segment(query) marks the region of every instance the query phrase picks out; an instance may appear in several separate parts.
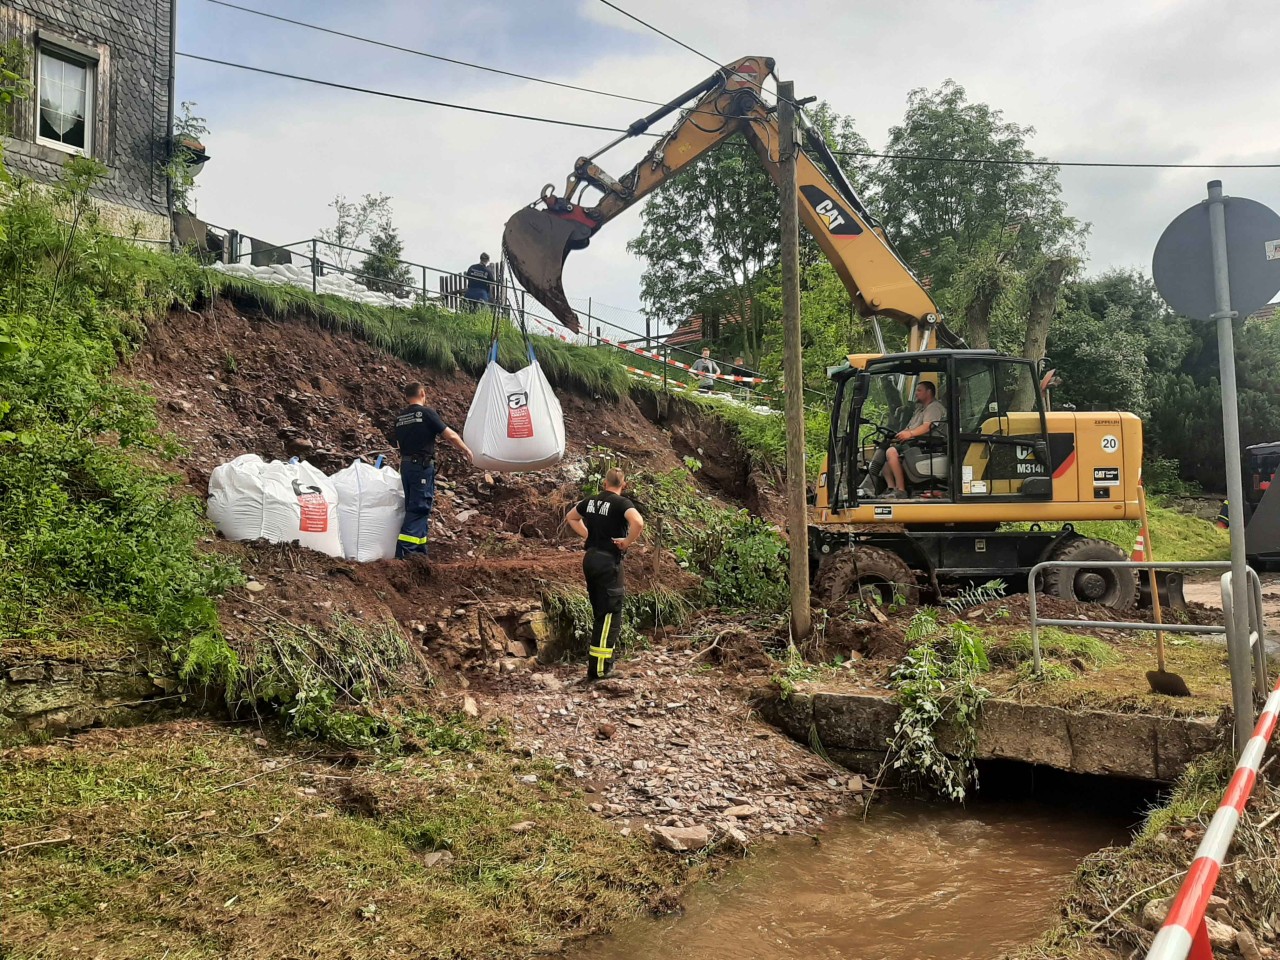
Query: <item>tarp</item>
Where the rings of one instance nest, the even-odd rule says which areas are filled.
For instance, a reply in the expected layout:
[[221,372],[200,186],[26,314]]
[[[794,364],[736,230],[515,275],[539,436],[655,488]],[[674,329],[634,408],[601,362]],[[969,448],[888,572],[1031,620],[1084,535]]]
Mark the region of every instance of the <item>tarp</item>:
[[262,538],[279,543],[297,541],[303,546],[339,558],[343,553],[337,511],[338,496],[331,482],[321,471],[307,463],[266,462],[254,454],[246,454],[215,468],[210,476],[208,515],[222,534],[230,540],[250,540]]
[[332,476],[331,481],[338,497],[338,517],[344,554],[347,559],[366,562],[393,558],[405,511],[405,501],[400,473],[388,466],[378,467],[358,459]]
[[533,471],[554,465],[563,458],[565,449],[564,419],[561,407],[530,348],[530,364],[518,371],[510,373],[496,362],[496,342],[490,353],[490,361],[480,381],[465,423],[463,437],[475,456],[474,464],[482,469],[503,472]]

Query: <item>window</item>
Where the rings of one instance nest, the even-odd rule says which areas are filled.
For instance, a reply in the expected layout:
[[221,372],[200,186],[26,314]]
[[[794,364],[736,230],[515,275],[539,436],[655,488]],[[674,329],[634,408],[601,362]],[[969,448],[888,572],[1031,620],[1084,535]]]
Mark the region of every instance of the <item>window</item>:
[[93,116],[96,63],[54,47],[40,46],[38,54],[37,98],[38,102],[37,141],[60,149],[87,154],[91,152],[91,131]]

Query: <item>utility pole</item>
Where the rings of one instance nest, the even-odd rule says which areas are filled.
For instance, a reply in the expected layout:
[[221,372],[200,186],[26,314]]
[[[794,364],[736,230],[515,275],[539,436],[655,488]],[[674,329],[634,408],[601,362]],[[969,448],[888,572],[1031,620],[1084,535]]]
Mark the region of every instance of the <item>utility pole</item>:
[[778,112],[780,131],[781,260],[783,299],[786,454],[787,515],[790,552],[791,633],[793,641],[806,640],[811,630],[806,482],[805,439],[799,281],[798,196],[795,134],[796,127],[794,83],[790,81],[778,81]]

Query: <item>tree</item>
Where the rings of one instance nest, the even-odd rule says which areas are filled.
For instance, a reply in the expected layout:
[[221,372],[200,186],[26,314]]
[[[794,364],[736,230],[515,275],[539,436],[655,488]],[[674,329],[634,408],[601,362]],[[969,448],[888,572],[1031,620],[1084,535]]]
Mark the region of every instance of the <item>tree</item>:
[[385,194],[366,194],[357,202],[347,201],[341,193],[328,205],[335,210],[335,224],[319,231],[318,238],[329,244],[335,262],[344,270],[348,269],[354,251],[345,248],[358,247],[366,236],[376,233],[390,221],[390,197]]
[[[627,246],[645,261],[640,294],[648,310],[657,318],[677,322],[697,312],[709,320],[708,340],[719,338],[718,319],[730,316],[744,318],[737,336],[742,352],[753,358],[760,356],[763,327],[769,318],[757,301],[763,289],[763,274],[777,261],[780,238],[778,190],[755,154],[740,137],[733,137],[693,163],[675,179],[650,196],[642,212],[642,233]],[[813,122],[827,136],[834,150],[866,150],[866,142],[855,132],[852,119],[835,114],[826,103],[812,111]],[[806,262],[814,261],[817,248],[803,255]]]
[[[1055,304],[1062,280],[1074,270],[1085,229],[1065,212],[1056,167],[1026,163],[1040,159],[1026,146],[1033,129],[1005,121],[1001,112],[985,104],[969,102],[963,87],[949,79],[935,91],[917,89],[910,92],[903,123],[891,128],[885,157],[875,169],[873,179],[875,205],[904,258],[929,276],[940,307],[951,317],[963,317],[971,345],[985,347],[1001,335],[1018,351],[1035,351],[1045,337],[1046,307]],[[1027,328],[1034,304],[1038,304],[1033,330]]]
[[185,214],[192,214],[191,204],[195,190],[194,176],[202,155],[197,153],[193,146],[203,149],[202,140],[209,132],[205,118],[196,115],[191,111],[198,105],[193,101],[182,101],[181,112],[174,118],[173,137],[173,150],[164,171],[169,179],[174,211]]
[[411,271],[409,265],[399,261],[404,249],[397,230],[388,220],[381,223],[370,239],[370,253],[360,266],[361,280],[369,289],[399,295],[404,293],[411,280]]

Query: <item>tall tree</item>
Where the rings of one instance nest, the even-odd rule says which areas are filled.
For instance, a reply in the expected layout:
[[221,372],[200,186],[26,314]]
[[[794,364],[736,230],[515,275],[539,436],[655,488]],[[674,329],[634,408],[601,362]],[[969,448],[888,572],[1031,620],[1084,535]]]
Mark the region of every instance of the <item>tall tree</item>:
[[1002,309],[1019,317],[1019,331],[1008,331],[1016,349],[1034,350],[1043,337],[1026,329],[1035,296],[1040,304],[1057,302],[1057,289],[1044,286],[1068,275],[1086,230],[1065,211],[1056,167],[1028,164],[1039,159],[1026,144],[1034,129],[1006,121],[1000,111],[982,103],[969,102],[964,88],[950,79],[936,90],[917,89],[910,92],[903,122],[890,130],[885,159],[876,167],[873,179],[875,204],[903,256],[931,278],[936,299],[950,317],[963,317],[974,345],[989,346]]
[[403,245],[396,227],[387,219],[379,225],[370,239],[370,251],[360,267],[360,273],[364,275],[363,282],[369,289],[403,296],[411,283],[411,271],[409,265],[400,261],[403,251]]
[[[750,357],[759,357],[766,314],[758,303],[765,272],[777,259],[780,234],[778,190],[751,149],[740,137],[732,138],[692,164],[674,180],[650,196],[641,213],[642,233],[627,246],[645,261],[640,294],[648,310],[657,318],[678,322],[691,314],[702,313],[711,321],[709,333],[718,335],[716,320],[731,315],[746,319],[738,338],[742,349]],[[856,133],[852,119],[837,114],[824,102],[810,112],[814,122],[837,150],[866,150],[866,142]]]

